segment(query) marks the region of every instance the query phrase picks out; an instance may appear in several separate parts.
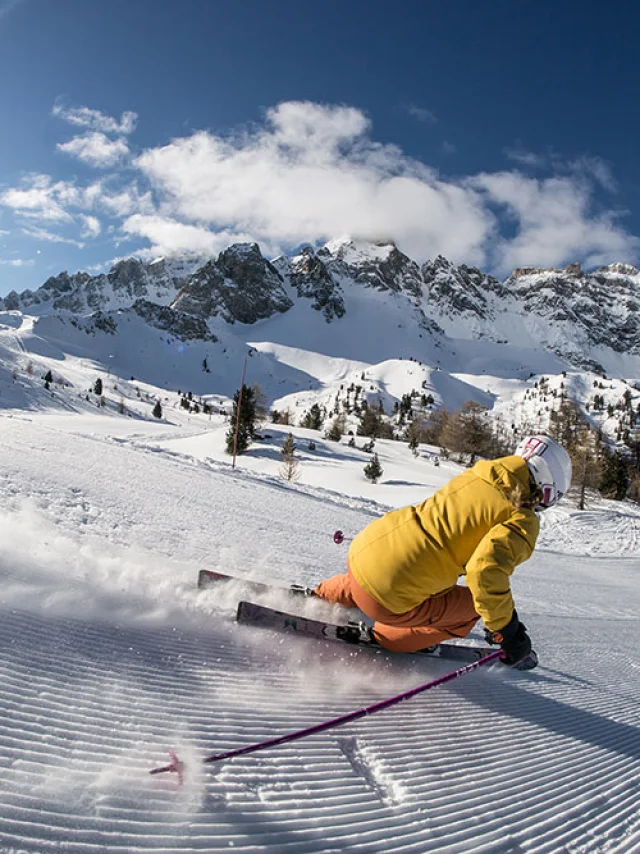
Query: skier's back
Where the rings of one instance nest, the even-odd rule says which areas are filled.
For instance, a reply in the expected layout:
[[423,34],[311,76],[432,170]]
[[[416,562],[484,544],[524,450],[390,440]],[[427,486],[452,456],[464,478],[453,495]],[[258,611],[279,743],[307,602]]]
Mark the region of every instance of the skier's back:
[[[374,620],[373,636],[385,649],[412,653],[453,637],[466,637],[481,616],[484,622],[488,640],[502,645],[510,665],[523,661],[531,652],[531,643],[524,626],[519,622],[508,580],[515,567],[532,556],[540,525],[535,511],[552,506],[567,492],[571,479],[571,463],[568,454],[557,442],[546,436],[530,436],[519,445],[514,455],[490,461],[481,461],[420,504],[392,511],[369,525],[354,538],[349,551],[348,572],[324,581],[315,590],[323,599],[358,608]],[[456,583],[459,577],[466,576],[466,587]]]

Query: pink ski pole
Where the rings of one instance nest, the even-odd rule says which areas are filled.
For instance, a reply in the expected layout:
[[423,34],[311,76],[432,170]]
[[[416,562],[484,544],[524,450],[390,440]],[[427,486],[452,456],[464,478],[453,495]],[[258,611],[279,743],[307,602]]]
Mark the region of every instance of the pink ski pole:
[[[502,658],[504,654],[502,650],[498,650],[471,663],[434,680],[392,697],[327,721],[278,737],[259,742],[246,746],[211,755],[203,759],[203,763],[212,763],[264,750],[320,733],[347,723],[373,714],[407,700],[425,691],[450,681],[485,665]],[[169,771],[182,775],[183,765],[171,751],[172,762],[168,765],[151,770],[149,774],[157,774]]]

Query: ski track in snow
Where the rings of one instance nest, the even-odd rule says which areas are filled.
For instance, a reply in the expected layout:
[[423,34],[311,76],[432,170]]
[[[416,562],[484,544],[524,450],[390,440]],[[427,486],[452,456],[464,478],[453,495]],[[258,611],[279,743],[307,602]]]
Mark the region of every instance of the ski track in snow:
[[[334,547],[329,534],[338,526],[354,532],[382,510],[380,504],[312,487],[287,487],[275,478],[165,450],[146,436],[82,435],[38,423],[36,419],[0,418],[0,698],[0,854],[66,852],[286,852],[290,854],[387,852],[629,854],[640,850],[640,714],[638,517],[632,510],[558,511],[544,520],[541,550],[513,576],[515,595],[543,665],[527,675],[492,665],[374,716],[299,742],[214,765],[202,765],[203,757],[315,724],[430,681],[456,665],[362,650],[236,626],[233,616],[243,583],[220,590],[195,590],[197,569],[206,566],[248,577],[311,583],[343,568],[345,550]],[[187,765],[182,788],[174,775],[149,776],[148,770],[167,761],[166,749],[175,749]],[[294,603],[312,615],[339,616],[344,613],[318,602]],[[271,593],[264,602],[291,609],[292,601]]]

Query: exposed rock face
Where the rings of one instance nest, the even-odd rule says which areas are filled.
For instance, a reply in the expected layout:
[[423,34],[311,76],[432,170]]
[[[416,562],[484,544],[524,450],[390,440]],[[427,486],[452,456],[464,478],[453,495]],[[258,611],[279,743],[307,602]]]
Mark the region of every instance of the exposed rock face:
[[549,270],[512,276],[505,284],[510,288],[512,297],[520,306],[520,310],[543,320],[552,327],[564,329],[567,347],[553,348],[561,355],[570,356],[573,363],[582,367],[593,366],[592,360],[580,361],[578,354],[570,352],[571,342],[579,344],[582,348],[597,347],[609,348],[618,353],[640,354],[640,274],[632,265],[614,264],[589,273],[582,271],[578,265],[570,265],[565,271]]
[[173,308],[192,313],[202,318],[207,318],[219,315],[228,323],[240,322],[250,324],[291,308],[293,303],[284,289],[282,277],[275,267],[263,257],[257,244],[235,244],[220,254],[217,260],[209,262],[189,279],[172,305]]
[[91,275],[83,271],[72,275],[65,272],[49,279],[36,291],[25,291],[19,295],[13,291],[0,301],[0,306],[17,310],[42,312],[65,311],[82,314],[98,311],[129,307],[138,299],[146,299],[160,303],[166,303],[170,301],[196,266],[202,266],[202,259],[186,258],[168,262],[163,258],[148,264],[134,257],[118,261],[107,274]]
[[292,307],[293,303],[284,289],[281,276],[272,264],[263,257],[257,244],[235,244],[220,254],[216,262],[224,276],[224,281],[220,288],[227,314],[226,318],[230,323],[235,320],[249,324],[270,316],[276,312],[284,312]]
[[457,267],[441,255],[423,265],[421,271],[427,295],[427,301],[430,309],[435,308],[437,313],[449,316],[469,314],[483,320],[492,320],[495,316],[495,301],[505,298],[508,292],[497,279],[481,272],[476,268],[463,265]]
[[342,238],[316,250],[308,246],[289,259],[283,255],[272,263],[263,257],[257,244],[234,244],[214,259],[188,257],[163,259],[148,263],[132,258],[117,262],[107,274],[60,273],[35,291],[8,294],[0,303],[0,308],[41,314],[64,310],[78,316],[131,308],[151,324],[182,338],[210,336],[210,320],[251,324],[289,310],[298,299],[322,314],[328,323],[336,323],[349,311],[350,297],[360,289],[378,291],[388,303],[427,333],[545,348],[580,368],[600,368],[600,360],[611,354],[640,355],[640,271],[630,264],[616,263],[585,273],[577,262],[562,269],[517,268],[504,283],[472,266],[454,265],[441,255],[419,267],[390,241],[372,243]]
[[224,277],[214,261],[209,261],[189,279],[172,304],[172,308],[202,318],[208,318],[214,316],[218,313],[220,304],[220,289],[224,281]]
[[529,267],[515,268],[509,278],[512,280],[525,276],[540,275],[549,275],[553,273],[557,273],[566,277],[571,276],[582,276],[581,264],[577,262],[569,263],[565,268],[541,268]]
[[[93,335],[98,331],[115,336],[118,332],[118,326],[116,318],[112,314],[103,312],[99,310],[88,316],[73,316],[69,321],[72,325],[88,334]],[[65,323],[65,317],[62,315],[55,315],[61,323]]]
[[305,247],[299,255],[293,258],[289,267],[289,280],[296,289],[299,296],[313,300],[312,306],[315,310],[322,311],[327,321],[331,321],[334,317],[341,318],[345,312],[344,302],[340,287],[332,278],[323,262],[310,247]]
[[[24,291],[18,298],[18,308],[27,308],[45,304],[53,310],[68,310],[74,312],[83,312],[86,302],[86,289],[92,277],[86,273],[77,273],[71,276],[67,272],[63,272],[58,275],[50,278],[36,291]],[[14,297],[12,292],[7,298]]]
[[20,309],[21,305],[20,297],[16,291],[12,290],[6,295],[4,299],[0,299],[0,306],[9,311],[16,311]]
[[132,310],[154,327],[168,332],[175,337],[182,340],[197,339],[215,342],[217,338],[211,334],[205,321],[191,314],[165,306],[160,306],[145,300],[139,300],[134,303]]
[[324,254],[342,264],[341,273],[347,275],[355,281],[366,286],[384,290],[407,293],[415,297],[421,297],[423,282],[418,265],[396,248],[395,244],[387,242],[362,245],[355,241],[331,241],[324,250],[320,250],[318,254]]

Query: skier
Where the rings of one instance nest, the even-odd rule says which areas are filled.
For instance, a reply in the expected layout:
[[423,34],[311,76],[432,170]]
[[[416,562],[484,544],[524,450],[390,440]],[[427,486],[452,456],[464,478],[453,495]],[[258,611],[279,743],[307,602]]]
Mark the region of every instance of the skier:
[[[571,459],[562,446],[546,435],[526,436],[512,456],[481,461],[456,477],[421,504],[392,511],[368,525],[352,540],[348,557],[348,572],[322,581],[315,589],[315,594],[329,602],[358,608],[374,621],[372,640],[392,651],[415,652],[435,645],[446,639],[467,637],[480,617],[484,621],[487,643],[500,644],[505,654],[504,663],[527,669],[537,666],[537,658],[525,626],[519,620],[510,589],[509,577],[516,566],[531,557],[540,528],[536,512],[555,505],[569,489],[572,473]],[[466,586],[457,584],[458,576],[466,576]]]

